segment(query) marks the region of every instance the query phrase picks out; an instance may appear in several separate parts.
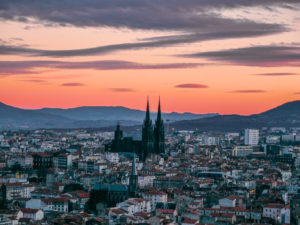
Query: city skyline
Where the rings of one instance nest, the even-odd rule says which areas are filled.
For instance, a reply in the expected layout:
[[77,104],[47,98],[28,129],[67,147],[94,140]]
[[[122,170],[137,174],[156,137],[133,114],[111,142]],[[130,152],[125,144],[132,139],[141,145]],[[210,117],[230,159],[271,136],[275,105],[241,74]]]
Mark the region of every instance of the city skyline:
[[[164,112],[179,112],[237,114],[248,115],[262,112],[288,102],[300,99],[300,68],[300,25],[298,13],[300,7],[296,0],[256,1],[185,1],[184,5],[181,1],[137,1],[115,2],[105,1],[101,3],[92,1],[84,3],[65,0],[60,2],[10,1],[0,3],[0,102],[17,107],[34,109],[46,107],[57,108],[69,108],[81,106],[123,106],[135,109],[145,110],[145,98],[149,95],[151,101],[162,98]],[[151,111],[156,110],[156,104],[151,104]]]

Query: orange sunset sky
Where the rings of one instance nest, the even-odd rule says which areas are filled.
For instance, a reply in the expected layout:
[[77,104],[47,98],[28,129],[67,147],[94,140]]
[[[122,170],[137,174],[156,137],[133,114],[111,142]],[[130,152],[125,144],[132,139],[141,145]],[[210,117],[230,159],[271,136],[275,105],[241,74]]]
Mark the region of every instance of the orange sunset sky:
[[85,1],[63,0],[59,1],[1,0],[0,5],[0,102],[13,106],[25,108],[95,106],[124,106],[137,109],[145,109],[146,97],[150,96],[151,110],[156,110],[158,97],[161,96],[163,111],[192,112],[196,113],[247,114],[258,113],[287,102],[300,99],[300,3],[295,0],[255,0],[251,1],[241,0],[168,0],[164,1],[152,0],[101,1],[91,0]]

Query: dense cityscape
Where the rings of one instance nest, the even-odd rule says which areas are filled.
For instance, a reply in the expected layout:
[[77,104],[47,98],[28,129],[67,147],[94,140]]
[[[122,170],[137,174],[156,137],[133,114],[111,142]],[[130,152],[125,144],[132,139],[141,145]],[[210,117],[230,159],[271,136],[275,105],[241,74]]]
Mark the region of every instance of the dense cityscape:
[[54,130],[1,131],[0,136],[1,208],[0,225],[19,224],[135,224],[173,224],[188,225],[213,224],[298,224],[300,220],[300,128],[273,127],[257,129],[246,129],[240,132],[205,132],[168,129],[165,132],[159,103],[157,116],[153,127],[148,102],[140,141],[123,134],[122,126],[119,122],[114,132],[103,132],[96,129]]
[[300,0],[0,0],[0,225],[300,225],[300,5]]

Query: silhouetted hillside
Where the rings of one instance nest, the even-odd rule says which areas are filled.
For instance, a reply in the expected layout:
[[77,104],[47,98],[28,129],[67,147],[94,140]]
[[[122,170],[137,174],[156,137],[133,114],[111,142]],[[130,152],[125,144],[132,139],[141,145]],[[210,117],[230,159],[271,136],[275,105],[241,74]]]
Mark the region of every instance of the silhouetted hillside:
[[188,130],[211,131],[226,131],[241,130],[247,128],[251,128],[274,127],[278,126],[289,127],[300,127],[300,101],[295,101],[293,102],[289,102],[275,108],[262,113],[248,116],[232,115],[221,115],[213,117],[193,120],[185,121],[178,121],[171,124],[171,127],[180,130]]
[[[146,112],[139,110],[131,109],[124,107],[91,106],[72,108],[68,109],[52,108],[46,108],[35,110],[30,110],[13,107],[2,103],[0,103],[0,129],[25,129],[48,128],[94,128],[115,126],[119,120],[123,126],[133,126],[142,124]],[[208,117],[218,115],[216,114],[203,114],[181,113],[171,112],[173,113],[163,113],[164,119],[172,121],[185,120]],[[156,113],[150,113],[153,119],[156,117]]]

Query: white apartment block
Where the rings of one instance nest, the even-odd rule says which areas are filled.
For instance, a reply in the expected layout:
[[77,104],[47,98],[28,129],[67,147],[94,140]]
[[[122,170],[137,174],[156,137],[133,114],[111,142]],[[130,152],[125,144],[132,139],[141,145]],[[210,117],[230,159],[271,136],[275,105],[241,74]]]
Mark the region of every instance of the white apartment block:
[[259,141],[259,130],[257,129],[245,129],[244,142],[245,145],[258,145]]
[[7,200],[12,200],[18,198],[29,198],[31,197],[31,193],[35,190],[35,187],[29,184],[13,183],[6,183],[6,196]]
[[264,204],[263,213],[263,217],[270,218],[274,220],[278,223],[281,223],[290,224],[290,209],[286,208],[282,205],[277,203],[270,203],[265,205]]
[[7,162],[7,166],[10,167],[15,166],[13,165],[18,164],[22,167],[32,167],[33,161],[33,157],[30,155],[24,155],[26,156],[20,155],[16,155],[18,156],[13,156],[13,157],[8,159]]
[[151,205],[149,201],[145,199],[139,198],[131,198],[123,202],[117,204],[117,207],[119,207],[127,211],[128,213],[128,214],[132,215],[136,213],[141,212],[150,213],[151,211]]
[[232,155],[236,157],[245,157],[253,153],[253,147],[251,146],[235,146],[232,152]]
[[27,218],[35,221],[40,220],[42,220],[44,217],[44,212],[42,210],[34,209],[22,208],[22,210],[21,208],[17,214],[17,219],[23,218]]
[[143,193],[143,198],[149,201],[150,201],[151,206],[151,210],[154,211],[156,207],[156,204],[159,203],[166,203],[167,201],[167,194],[165,192],[157,191],[150,191],[152,192],[147,192]]

